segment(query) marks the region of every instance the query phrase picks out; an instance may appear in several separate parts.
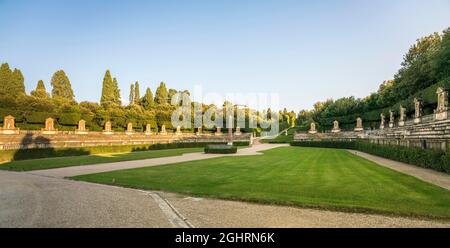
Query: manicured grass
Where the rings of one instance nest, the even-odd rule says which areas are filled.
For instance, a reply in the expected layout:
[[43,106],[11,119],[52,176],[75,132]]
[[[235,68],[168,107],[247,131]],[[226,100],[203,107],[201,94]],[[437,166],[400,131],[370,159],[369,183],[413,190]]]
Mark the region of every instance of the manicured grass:
[[289,128],[287,132],[288,136],[287,134],[286,136],[284,132],[276,137],[272,139],[261,139],[261,142],[264,143],[291,143],[289,142],[293,141],[293,137],[295,132],[295,128]]
[[110,154],[101,154],[85,156],[60,157],[52,158],[13,161],[1,164],[0,165],[0,169],[16,171],[25,171],[56,168],[63,167],[94,164],[135,160],[154,158],[172,156],[180,155],[185,153],[202,152],[204,148],[199,147],[197,148],[183,148],[175,149],[157,150]]
[[218,198],[244,200],[259,202],[336,209],[347,211],[384,213],[450,219],[450,191],[419,180],[413,177],[396,172],[354,155],[344,150],[320,148],[290,147],[271,149],[260,156],[226,157],[161,166],[108,172],[74,177],[74,179],[107,184],[111,184],[114,178],[114,184],[127,187],[175,192]]

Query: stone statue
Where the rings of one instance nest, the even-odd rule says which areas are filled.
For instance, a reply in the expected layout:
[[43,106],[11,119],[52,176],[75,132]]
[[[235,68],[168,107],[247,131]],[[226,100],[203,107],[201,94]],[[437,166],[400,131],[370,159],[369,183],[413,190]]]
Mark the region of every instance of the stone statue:
[[52,118],[47,118],[45,121],[45,128],[41,129],[41,132],[44,134],[56,134],[57,131],[54,126],[54,119]]
[[125,133],[131,135],[129,134],[133,134],[134,133],[133,126],[132,122],[128,122],[127,125],[127,129]]
[[381,120],[380,125],[380,129],[384,129],[385,127],[385,117],[384,113],[381,113],[380,116]]
[[313,121],[310,125],[310,130],[308,131],[310,134],[314,134],[317,133],[316,126],[316,125]]
[[236,127],[235,135],[237,136],[241,135],[240,127]]
[[356,126],[354,130],[355,131],[363,131],[364,129],[363,130],[362,120],[359,116],[356,120]]
[[88,133],[86,128],[85,126],[85,122],[84,120],[80,120],[78,124],[78,128],[75,131],[76,134],[86,134]]
[[216,130],[215,135],[221,135],[222,134],[221,131],[221,127],[216,127]]
[[414,100],[415,112],[415,116],[414,123],[417,124],[421,122],[422,118],[422,100],[419,98],[415,98]]
[[341,131],[339,127],[339,123],[336,119],[334,122],[333,120],[333,127],[332,131],[333,133],[337,133]]
[[160,135],[166,135],[167,134],[165,125],[162,125],[161,128]]
[[392,128],[394,127],[394,118],[395,120],[394,116],[394,112],[390,110],[389,111],[390,118],[389,123],[389,127]]
[[201,135],[202,133],[202,129],[203,128],[199,127],[197,129],[196,135]]
[[103,133],[106,134],[110,134],[114,133],[112,131],[112,125],[110,121],[106,121],[108,122],[105,122],[104,129]]
[[400,105],[400,114],[399,121],[398,125],[401,127],[404,126],[405,122],[405,116],[406,108],[402,107],[402,105]]
[[4,118],[3,128],[0,128],[0,133],[7,134],[19,134],[19,128],[16,128],[15,125],[15,120],[13,116],[9,115],[5,117]]
[[448,91],[445,89],[441,87],[439,87],[436,92],[437,96],[437,107],[434,111],[435,115],[435,120],[446,120],[448,116]]
[[180,126],[177,126],[176,131],[176,133],[174,134],[178,135],[182,135],[181,128]]
[[151,125],[150,124],[146,124],[145,134],[147,135],[151,135],[152,133],[151,129]]

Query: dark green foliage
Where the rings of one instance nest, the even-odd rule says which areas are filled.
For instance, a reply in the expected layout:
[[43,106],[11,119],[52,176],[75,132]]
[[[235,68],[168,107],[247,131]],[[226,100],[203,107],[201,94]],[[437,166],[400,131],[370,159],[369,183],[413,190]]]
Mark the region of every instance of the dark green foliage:
[[49,95],[46,90],[44,83],[42,80],[39,80],[38,82],[35,90],[31,91],[31,95],[37,98],[43,98],[45,99],[49,97]]
[[57,97],[65,99],[72,101],[74,101],[74,94],[69,79],[63,70],[58,70],[60,71],[55,72],[51,80],[51,84],[53,88],[52,91],[52,97],[57,98]]
[[16,69],[12,71],[7,63],[5,63],[0,66],[0,94],[4,94],[9,96],[12,97],[16,97],[20,95],[25,95],[24,77],[23,76],[20,70]]
[[116,78],[112,79],[111,75],[109,70],[107,70],[104,77],[102,87],[102,93],[101,97],[100,102],[101,105],[106,108],[116,106],[120,106],[121,103],[120,98],[120,93]]
[[134,84],[131,84],[130,86],[129,101],[129,105],[133,105],[135,102],[135,93]]
[[430,114],[435,107],[437,99],[435,91],[438,86],[450,85],[450,33],[448,28],[442,35],[435,33],[417,40],[416,44],[413,45],[405,56],[402,66],[394,77],[394,80],[387,80],[381,84],[378,91],[363,99],[357,99],[353,97],[346,97],[336,100],[329,100],[315,104],[315,109],[313,113],[313,119],[321,126],[321,130],[331,128],[333,120],[338,120],[342,126],[341,129],[351,129],[354,125],[357,116],[361,116],[364,122],[365,128],[378,128],[379,116],[382,112],[386,113],[391,109],[398,112],[399,106],[406,107],[408,116],[412,115],[414,110],[413,101],[414,97],[420,97],[424,99],[424,110],[425,114]]
[[154,104],[153,94],[150,88],[147,88],[144,96],[141,100],[141,102],[142,106],[146,109],[150,109]]
[[446,152],[438,150],[416,148],[414,147],[410,147],[387,145],[374,144],[366,141],[293,141],[290,146],[315,147],[347,149],[353,149],[394,160],[419,166],[419,167],[428,168],[439,171],[450,173],[450,156],[448,151]]
[[205,153],[218,154],[232,154],[237,152],[237,147],[232,145],[224,145],[213,144],[209,145],[206,145],[205,149]]
[[163,105],[168,103],[169,94],[168,93],[166,86],[164,82],[161,82],[159,86],[156,91],[155,96],[155,102],[158,104]]
[[81,118],[81,115],[78,113],[63,113],[59,116],[58,121],[58,123],[62,125],[76,126]]
[[140,93],[139,84],[137,80],[134,86],[135,91],[134,96],[134,100],[136,104],[140,104]]

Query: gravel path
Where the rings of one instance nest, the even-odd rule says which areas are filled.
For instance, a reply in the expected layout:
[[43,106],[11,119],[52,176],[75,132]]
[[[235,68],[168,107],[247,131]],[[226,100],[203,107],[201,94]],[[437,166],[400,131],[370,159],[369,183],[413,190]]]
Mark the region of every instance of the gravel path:
[[414,218],[387,216],[374,214],[352,213],[282,206],[266,205],[242,202],[183,196],[178,194],[166,193],[159,193],[164,197],[187,218],[187,220],[196,227],[450,227],[450,221],[423,220]]
[[413,176],[422,180],[449,190],[450,190],[450,175],[442,172],[438,172],[430,169],[427,169],[412,165],[392,160],[373,155],[358,151],[352,150],[347,150],[351,153],[369,160],[374,162],[380,165],[387,167],[405,174]]
[[261,144],[250,147],[241,149],[240,148],[236,154],[216,154],[194,153],[189,153],[178,156],[165,157],[148,159],[100,164],[77,166],[66,167],[53,169],[39,170],[24,172],[29,174],[60,178],[76,176],[80,175],[97,173],[118,170],[136,168],[153,166],[198,160],[228,156],[245,156],[262,154],[259,152],[279,147],[288,146],[287,144]]
[[0,171],[0,227],[169,227],[173,226],[163,213],[157,203],[145,193],[130,189],[52,178],[16,172]]

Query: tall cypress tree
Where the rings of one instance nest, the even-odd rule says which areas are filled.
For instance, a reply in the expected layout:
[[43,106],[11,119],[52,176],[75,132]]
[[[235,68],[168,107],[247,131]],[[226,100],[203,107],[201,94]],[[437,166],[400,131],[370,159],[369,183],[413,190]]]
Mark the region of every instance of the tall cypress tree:
[[31,95],[38,98],[48,98],[48,92],[47,94],[46,89],[43,81],[41,80],[39,80],[37,84],[36,89],[31,92]]
[[24,78],[22,72],[18,69],[14,69],[14,70],[11,75],[9,91],[10,94],[14,96],[23,95],[27,94],[25,92]]
[[142,104],[144,107],[144,108],[148,109],[153,106],[154,103],[153,94],[150,88],[148,88],[147,87],[146,92],[142,100]]
[[51,79],[52,91],[52,97],[59,97],[74,101],[74,94],[69,79],[63,70],[58,70],[60,71],[55,72]]
[[3,63],[0,67],[0,94],[7,94],[8,92],[8,88],[10,81],[12,72],[10,68],[8,63]]
[[131,84],[130,87],[129,101],[129,105],[133,105],[135,102],[135,95],[134,84]]
[[166,86],[164,82],[161,82],[159,86],[156,91],[155,95],[155,99],[156,103],[161,105],[166,104],[167,104],[168,98],[168,92]]
[[114,103],[120,106],[121,105],[121,101],[120,90],[118,86],[118,82],[117,82],[116,78],[113,78],[113,87],[114,99]]
[[134,101],[137,104],[141,103],[140,102],[140,97],[139,84],[137,80],[134,87],[135,88]]
[[100,102],[101,105],[106,108],[110,106],[114,103],[115,94],[113,81],[109,70],[107,70],[104,77],[102,87],[102,93],[101,97]]

